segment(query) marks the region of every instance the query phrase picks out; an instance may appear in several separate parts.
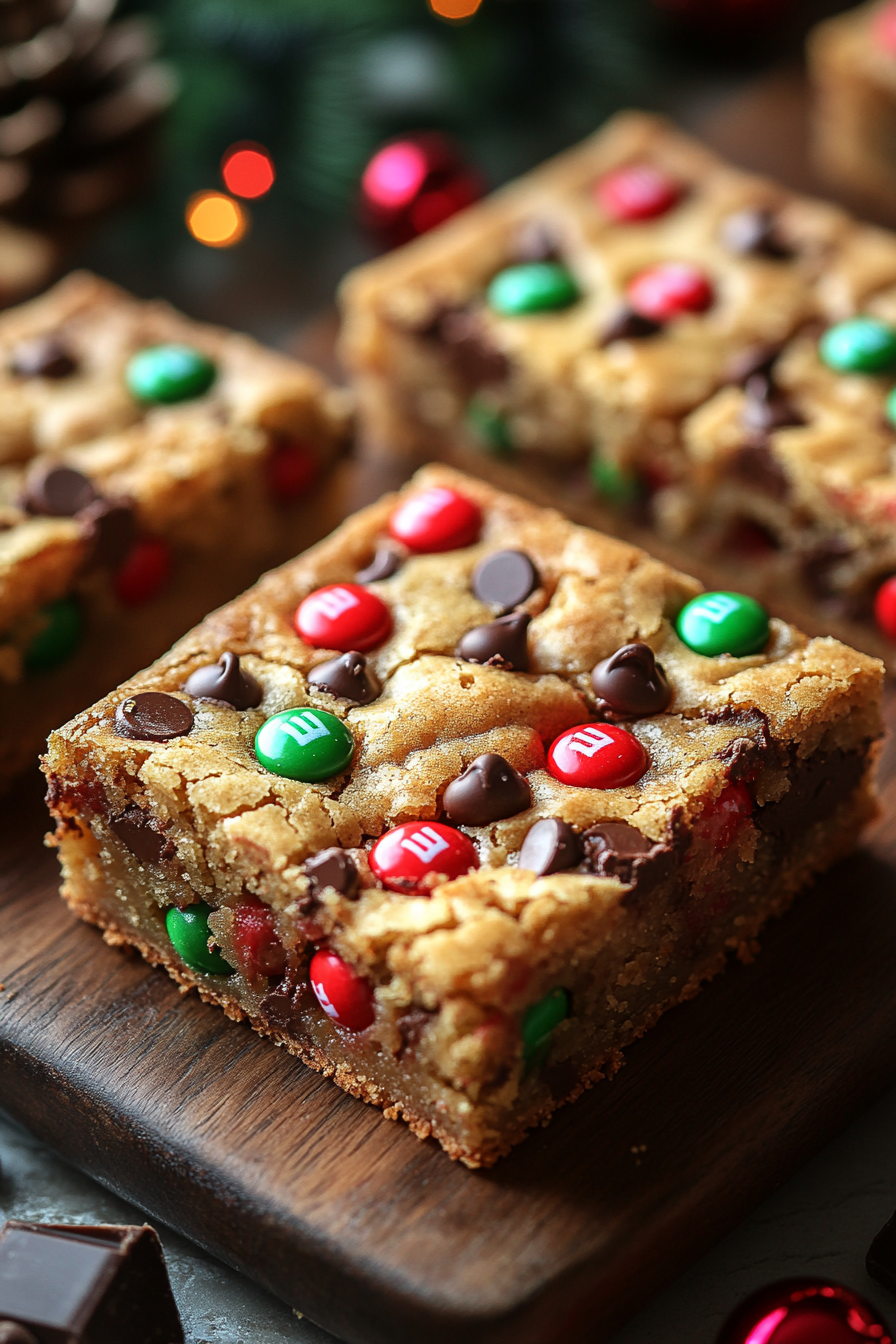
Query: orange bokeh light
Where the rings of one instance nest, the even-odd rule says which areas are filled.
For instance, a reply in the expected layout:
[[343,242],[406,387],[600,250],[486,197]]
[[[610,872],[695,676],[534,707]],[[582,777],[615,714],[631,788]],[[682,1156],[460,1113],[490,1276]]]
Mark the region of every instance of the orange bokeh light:
[[262,145],[244,142],[230,147],[223,156],[221,168],[223,179],[229,191],[238,196],[246,198],[256,198],[262,196],[272,187],[276,176],[272,159]]
[[188,229],[195,239],[208,246],[217,247],[229,247],[240,241],[248,228],[248,216],[239,203],[223,193],[212,191],[206,191],[195,194],[188,203],[185,216]]
[[480,7],[482,0],[429,0],[430,10],[439,17],[451,20],[460,20],[472,17]]

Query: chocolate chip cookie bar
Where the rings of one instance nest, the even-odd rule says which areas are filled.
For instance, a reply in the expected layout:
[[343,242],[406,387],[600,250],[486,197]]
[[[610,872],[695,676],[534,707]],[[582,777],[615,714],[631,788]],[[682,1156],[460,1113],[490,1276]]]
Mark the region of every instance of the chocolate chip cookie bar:
[[49,730],[163,651],[212,607],[241,591],[268,565],[283,559],[315,534],[313,485],[345,440],[346,416],[340,396],[314,372],[244,336],[193,323],[163,304],[141,302],[93,275],[73,274],[41,298],[0,316],[0,785],[36,759]]
[[896,571],[896,403],[887,411],[886,398],[896,377],[896,236],[857,222],[844,212],[734,169],[657,118],[625,113],[594,137],[413,244],[359,269],[344,282],[344,355],[359,391],[363,437],[376,450],[442,457],[539,497],[553,499],[580,520],[611,528],[722,586],[742,586],[819,633],[848,634],[874,653],[896,655],[896,616],[875,626],[871,614],[878,587]]
[[157,663],[52,735],[44,767],[70,909],[259,1031],[470,1166],[489,1165],[562,1104],[620,1067],[623,1048],[736,956],[750,960],[763,922],[784,910],[812,877],[847,852],[875,808],[869,774],[880,729],[881,664],[830,639],[809,639],[737,591],[713,592],[637,550],[442,466],[428,466],[400,492],[351,517],[330,537],[206,620]]

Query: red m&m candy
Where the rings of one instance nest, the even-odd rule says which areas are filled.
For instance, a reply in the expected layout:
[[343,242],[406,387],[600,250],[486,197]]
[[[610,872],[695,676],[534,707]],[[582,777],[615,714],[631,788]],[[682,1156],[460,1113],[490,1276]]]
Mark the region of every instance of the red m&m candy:
[[567,730],[554,741],[548,752],[548,769],[555,778],[564,783],[578,787],[608,789],[620,788],[638,782],[650,764],[646,750],[637,738],[620,727],[602,723],[594,723]]
[[398,506],[389,519],[388,529],[392,537],[401,542],[414,552],[425,553],[443,552],[471,545],[478,539],[482,523],[481,511],[473,501],[450,488],[435,486],[412,494]]
[[440,823],[416,821],[404,824],[385,833],[374,846],[369,855],[370,866],[375,875],[388,889],[409,893],[426,889],[424,879],[431,874],[439,874],[453,880],[479,867],[478,853],[472,841],[459,831]]
[[115,593],[121,603],[128,606],[139,606],[152,600],[163,590],[171,575],[173,564],[171,549],[165,541],[159,538],[145,537],[138,540],[131,549],[114,578]]
[[682,193],[681,186],[663,170],[651,164],[628,164],[604,176],[595,184],[595,195],[598,203],[609,217],[616,222],[631,222],[652,219],[664,214],[678,202]]
[[318,461],[314,452],[307,444],[290,440],[278,443],[273,447],[266,463],[268,485],[271,496],[276,500],[287,502],[301,497],[311,487],[318,473]]
[[392,631],[392,618],[390,609],[382,600],[367,588],[354,583],[328,585],[316,590],[307,596],[297,608],[294,619],[296,631],[305,642],[313,647],[331,648],[343,652],[368,650],[384,642]]
[[874,603],[874,616],[879,629],[886,638],[896,641],[896,574],[883,581],[877,592]]
[[896,55],[896,3],[891,3],[878,11],[873,20],[873,33],[877,44],[891,55]]
[[705,273],[697,266],[684,262],[665,262],[642,271],[631,281],[627,289],[627,295],[630,306],[640,316],[659,322],[664,322],[684,314],[705,312],[713,302],[713,289]]
[[322,1009],[333,1021],[353,1032],[360,1032],[370,1026],[374,1019],[374,1007],[372,986],[366,979],[360,976],[336,953],[328,950],[319,950],[312,958],[309,970],[311,987]]
[[286,967],[286,952],[275,930],[273,910],[253,895],[241,901],[233,910],[233,935],[235,948],[240,967],[251,977],[284,975]]

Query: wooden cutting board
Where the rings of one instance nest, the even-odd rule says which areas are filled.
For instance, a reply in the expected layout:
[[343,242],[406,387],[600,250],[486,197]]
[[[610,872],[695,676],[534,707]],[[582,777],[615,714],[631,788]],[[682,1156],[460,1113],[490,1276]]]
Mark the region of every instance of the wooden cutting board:
[[[733,965],[694,1001],[671,1012],[629,1053],[624,1070],[566,1109],[490,1172],[470,1172],[306,1068],[132,956],[106,946],[96,931],[74,921],[58,898],[55,854],[40,845],[47,824],[38,779],[26,781],[0,817],[0,1105],[82,1170],[245,1273],[339,1336],[366,1344],[538,1342],[603,1338],[876,1096],[896,1075],[896,743],[891,739],[881,767],[884,813],[863,848],[804,896],[763,938],[763,952],[752,967]],[[896,690],[889,691],[888,718],[896,727]]]

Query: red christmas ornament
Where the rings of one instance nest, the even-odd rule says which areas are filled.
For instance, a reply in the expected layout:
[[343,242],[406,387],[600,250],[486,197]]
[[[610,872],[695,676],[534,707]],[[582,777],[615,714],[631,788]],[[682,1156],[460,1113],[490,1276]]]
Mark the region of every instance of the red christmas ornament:
[[896,3],[888,5],[876,13],[873,19],[873,35],[878,45],[891,55],[896,55]]
[[353,1032],[364,1031],[374,1020],[373,990],[369,982],[358,974],[340,957],[334,952],[322,949],[313,955],[309,970],[311,987],[322,1009],[335,1022]]
[[452,489],[437,486],[420,491],[408,497],[390,516],[388,527],[390,535],[416,553],[443,552],[471,545],[478,539],[482,523],[481,511],[475,503]]
[[727,1321],[716,1344],[869,1344],[893,1344],[889,1328],[871,1306],[848,1288],[821,1280],[801,1279],[773,1284],[750,1297]]
[[253,895],[241,901],[233,910],[233,939],[240,967],[252,978],[283,975],[286,968],[286,952],[275,930],[273,910]]
[[874,603],[874,616],[879,629],[886,638],[896,641],[896,574],[883,581],[877,592]]
[[172,550],[165,541],[159,538],[143,537],[135,543],[115,576],[114,583],[116,595],[121,603],[128,606],[140,606],[152,600],[163,590],[171,575],[173,566]]
[[278,443],[273,447],[266,464],[269,492],[276,501],[285,502],[293,501],[305,494],[314,482],[318,472],[318,460],[312,449],[302,442],[290,440]]
[[713,290],[704,272],[697,266],[683,262],[665,262],[649,268],[639,273],[628,285],[627,296],[631,307],[637,314],[658,322],[664,322],[687,313],[701,313],[713,303]]
[[677,203],[682,193],[681,186],[663,170],[648,164],[629,164],[606,175],[595,184],[595,194],[598,204],[613,221],[620,222],[644,221],[663,215]]
[[412,134],[388,143],[376,152],[363,172],[360,191],[360,210],[362,222],[391,245],[403,243],[440,224],[482,196],[485,185],[477,172],[467,165],[457,147],[445,136],[435,133]]
[[368,589],[353,583],[328,585],[316,590],[303,600],[296,611],[294,619],[296,631],[306,644],[316,647],[335,649],[343,652],[368,650],[384,642],[392,631],[392,613],[382,600]]
[[389,889],[410,894],[426,890],[425,879],[433,873],[453,879],[479,867],[479,857],[473,842],[464,834],[441,823],[416,821],[404,824],[385,833],[374,846],[369,855],[370,866],[374,874]]
[[566,730],[551,744],[547,760],[549,772],[559,781],[573,786],[587,788],[614,789],[635,783],[645,772],[649,765],[648,753],[638,739],[620,727],[602,723],[593,723]]

